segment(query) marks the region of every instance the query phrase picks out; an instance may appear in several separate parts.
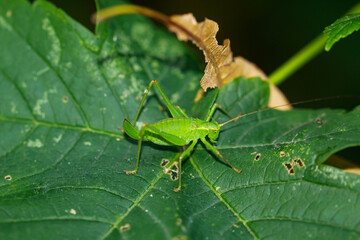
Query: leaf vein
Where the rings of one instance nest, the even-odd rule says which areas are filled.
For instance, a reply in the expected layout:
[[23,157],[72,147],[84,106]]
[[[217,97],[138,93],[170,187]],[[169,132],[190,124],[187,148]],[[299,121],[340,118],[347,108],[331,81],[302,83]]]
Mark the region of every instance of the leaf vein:
[[0,70],[3,75],[7,80],[13,84],[15,88],[18,92],[23,100],[24,100],[26,107],[29,111],[33,118],[37,120],[37,119],[33,113],[33,112],[29,103],[24,93],[18,85],[16,81],[15,81],[8,75],[5,72],[1,67]]
[[83,221],[96,222],[109,224],[111,225],[112,223],[107,221],[98,219],[87,218],[65,217],[61,217],[57,218],[49,218],[31,219],[13,219],[8,221],[0,220],[0,224],[13,223],[26,223],[31,222],[56,221],[62,221],[64,220],[69,221],[67,220]]
[[78,143],[83,135],[83,133],[81,133],[77,140],[70,146],[70,148],[65,151],[65,152],[60,158],[56,160],[54,164],[38,172],[25,176],[19,178],[14,180],[12,183],[20,181],[24,179],[36,176],[41,174],[53,168],[58,165],[61,161],[62,160],[71,152]]
[[[117,228],[118,228],[121,223],[130,213],[134,208],[138,206],[145,196],[153,189],[156,184],[161,178],[164,174],[164,173],[162,170],[160,173],[149,186],[138,198],[128,210],[121,216],[118,219],[115,223],[113,223],[111,228],[106,232],[102,238],[102,239],[106,239],[111,233],[111,232]],[[178,158],[181,153],[177,153],[179,154],[175,154],[175,157],[172,159],[174,159]]]
[[291,217],[264,217],[262,218],[257,218],[249,220],[247,221],[249,222],[264,221],[269,220],[290,221],[297,222],[314,224],[326,226],[333,227],[349,231],[354,232],[356,232],[360,234],[360,230],[355,229],[351,229],[351,228],[338,225],[324,222],[307,219],[300,219]]
[[254,239],[258,239],[258,238],[255,232],[251,229],[247,223],[247,221],[238,213],[236,211],[224,197],[214,189],[213,185],[208,181],[200,170],[198,165],[195,162],[192,157],[190,157],[190,161],[192,165],[204,182],[212,191],[223,204],[231,211],[234,215],[244,226],[248,231],[254,238]]
[[[104,72],[102,68],[100,66],[100,72],[102,76],[103,77],[105,82],[114,96],[116,100],[116,101],[119,105],[122,112],[124,113],[125,117],[125,118],[129,118],[128,114],[125,107],[118,94],[115,90],[114,88],[110,83],[108,79],[106,74]],[[106,41],[102,42],[99,52],[101,52],[103,48],[105,42]]]
[[[19,33],[17,29],[12,26],[11,23],[6,20],[5,20],[10,27],[11,25],[12,30],[19,36],[19,39],[22,39],[34,52],[49,68],[55,74],[71,97],[73,99],[74,103],[82,117],[84,121],[86,126],[90,126],[86,115],[84,111],[72,92],[69,88],[65,81],[62,77],[54,68],[50,63],[51,62],[47,61],[45,57],[40,54],[28,40]],[[51,23],[50,19],[48,19],[50,23]],[[58,37],[57,37],[59,41],[60,41]]]
[[154,222],[158,224],[163,231],[167,239],[172,239],[168,229],[164,226],[163,222],[157,217],[149,210],[146,210],[140,205],[137,206],[141,209],[154,220]]
[[97,134],[105,135],[111,137],[115,137],[120,139],[124,138],[123,134],[120,134],[116,132],[113,132],[95,128],[82,126],[65,124],[59,123],[55,123],[44,121],[40,121],[27,119],[15,118],[3,116],[0,115],[0,121],[18,122],[22,123],[26,123],[44,126],[49,127],[59,128],[66,129],[75,130],[83,132],[91,132]]
[[35,125],[34,127],[30,129],[28,133],[26,133],[24,137],[20,142],[11,149],[4,153],[5,154],[0,155],[0,158],[6,157],[9,154],[14,151],[22,145],[23,145],[25,141],[29,138],[30,138],[31,134],[39,127]]

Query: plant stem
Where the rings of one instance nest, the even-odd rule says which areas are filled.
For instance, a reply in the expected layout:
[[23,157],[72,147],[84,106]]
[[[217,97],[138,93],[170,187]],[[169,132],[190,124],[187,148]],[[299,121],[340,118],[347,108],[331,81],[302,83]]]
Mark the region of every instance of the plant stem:
[[148,17],[156,19],[161,22],[162,22],[166,25],[168,24],[169,18],[169,17],[157,11],[145,7],[134,5],[115,5],[117,6],[110,7],[102,10],[96,13],[92,16],[92,21],[95,23],[105,21],[105,20],[115,16],[126,14],[132,14],[136,13],[141,14]]
[[[324,35],[325,34],[321,34],[303,48],[286,62],[273,72],[269,77],[270,82],[276,85],[278,85],[281,83],[315,57],[323,51],[328,36]],[[360,12],[360,2],[349,10],[346,14],[350,14]]]

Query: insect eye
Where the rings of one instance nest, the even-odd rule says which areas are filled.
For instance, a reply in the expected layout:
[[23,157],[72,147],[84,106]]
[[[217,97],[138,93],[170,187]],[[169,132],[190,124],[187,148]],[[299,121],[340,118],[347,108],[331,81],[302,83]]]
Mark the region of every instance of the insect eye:
[[217,131],[217,129],[214,129],[215,134]]

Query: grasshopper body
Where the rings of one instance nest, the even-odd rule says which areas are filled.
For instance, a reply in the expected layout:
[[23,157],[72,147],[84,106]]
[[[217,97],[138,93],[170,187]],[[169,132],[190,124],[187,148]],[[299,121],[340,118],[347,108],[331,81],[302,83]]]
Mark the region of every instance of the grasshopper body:
[[[206,137],[208,137],[211,142],[215,143],[220,131],[220,127],[229,122],[238,119],[238,117],[223,124],[219,124],[210,120],[216,109],[222,107],[215,103],[210,109],[205,120],[188,117],[181,108],[172,104],[161,89],[157,81],[153,80],[146,89],[133,124],[126,119],[124,121],[123,125],[125,133],[130,137],[138,141],[137,157],[135,170],[130,171],[126,170],[126,174],[137,174],[140,157],[141,145],[142,141],[149,141],[159,145],[172,146],[172,145],[181,146],[189,145],[187,149],[179,156],[178,171],[179,187],[174,189],[178,192],[181,188],[181,160],[188,155],[199,140],[205,144],[209,149],[211,151],[221,158],[234,170],[239,173],[242,171],[232,166],[220,153],[214,146],[207,142]],[[146,98],[153,84],[156,87],[168,108],[173,118],[165,119],[155,123],[150,124],[144,123],[140,130],[140,131],[134,127]]]
[[[149,128],[148,130],[148,134],[144,134],[143,141],[150,141],[156,144],[165,146],[172,145],[183,146],[188,144],[195,140],[201,139],[208,136],[211,141],[214,142],[218,136],[220,128],[219,125],[213,122],[206,122],[206,121],[194,118],[174,118],[170,119],[165,119],[155,123],[144,125]],[[140,132],[137,129],[133,128],[132,131],[136,135],[130,135],[129,131],[129,126],[125,126],[130,122],[125,123],[126,119],[124,122],[124,130],[126,128],[125,132],[131,137],[136,140],[138,140]]]

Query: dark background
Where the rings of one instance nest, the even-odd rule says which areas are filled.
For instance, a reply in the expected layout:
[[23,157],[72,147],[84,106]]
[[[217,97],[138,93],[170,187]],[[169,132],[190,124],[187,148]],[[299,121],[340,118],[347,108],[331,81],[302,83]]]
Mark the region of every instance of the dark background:
[[[132,3],[149,7],[169,15],[193,12],[198,21],[202,21],[206,17],[216,21],[220,27],[217,39],[221,42],[226,38],[231,39],[231,46],[234,56],[240,55],[257,64],[266,74],[270,74],[294,54],[318,35],[322,33],[323,29],[345,13],[358,2],[354,0],[319,0],[315,1],[311,0],[294,1],[284,0],[224,0],[220,1],[210,0],[205,1],[197,0],[168,1],[160,0],[133,0]],[[337,98],[296,106],[316,108],[322,107],[341,108],[349,110],[360,104],[360,33],[356,33],[337,43],[330,52],[324,52],[318,56],[289,78],[279,86],[291,102],[295,102],[310,99],[340,96]],[[90,15],[95,12],[95,5],[93,0],[50,0],[57,6],[62,9],[75,19],[93,31],[95,26],[90,22]],[[352,148],[341,152],[340,154],[359,163],[358,157],[360,153],[360,148]]]

